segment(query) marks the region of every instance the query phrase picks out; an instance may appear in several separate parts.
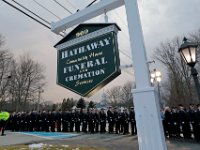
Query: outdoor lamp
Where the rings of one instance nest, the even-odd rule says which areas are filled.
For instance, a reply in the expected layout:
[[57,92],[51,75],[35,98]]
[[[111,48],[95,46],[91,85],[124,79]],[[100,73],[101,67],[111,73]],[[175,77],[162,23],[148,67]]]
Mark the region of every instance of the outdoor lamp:
[[196,63],[196,57],[197,49],[198,45],[195,43],[189,42],[186,37],[184,37],[183,42],[184,43],[180,46],[179,50],[179,54],[180,52],[181,56],[183,59],[189,66],[194,67]]
[[188,42],[187,38],[184,37],[183,42],[183,43],[180,47],[178,51],[179,51],[180,54],[183,59],[187,64],[188,65],[191,67],[191,74],[193,77],[194,82],[196,87],[197,95],[200,102],[200,84],[197,76],[198,74],[198,73],[194,66],[195,66],[196,62],[197,49],[198,45],[197,43]]

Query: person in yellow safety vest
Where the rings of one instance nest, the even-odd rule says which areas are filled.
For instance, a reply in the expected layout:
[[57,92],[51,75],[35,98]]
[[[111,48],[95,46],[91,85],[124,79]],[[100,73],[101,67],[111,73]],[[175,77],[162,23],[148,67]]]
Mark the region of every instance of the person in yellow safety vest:
[[6,125],[8,118],[9,120],[10,114],[9,113],[5,111],[1,111],[0,114],[0,126],[1,136],[5,136],[4,132]]

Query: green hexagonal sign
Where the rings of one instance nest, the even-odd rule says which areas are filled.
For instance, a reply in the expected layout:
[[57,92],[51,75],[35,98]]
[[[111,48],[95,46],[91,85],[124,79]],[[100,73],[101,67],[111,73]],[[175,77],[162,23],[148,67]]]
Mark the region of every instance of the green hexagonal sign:
[[117,32],[121,29],[115,24],[105,23],[107,24],[82,24],[77,27],[59,42],[55,46],[57,49],[57,84],[58,84],[82,96],[90,96],[105,85],[116,77],[121,74],[120,66],[119,55],[117,40]]

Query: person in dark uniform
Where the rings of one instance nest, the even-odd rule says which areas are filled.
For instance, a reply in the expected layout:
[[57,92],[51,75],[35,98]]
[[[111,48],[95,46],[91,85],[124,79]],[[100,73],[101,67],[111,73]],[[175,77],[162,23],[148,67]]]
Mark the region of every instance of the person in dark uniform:
[[48,132],[51,130],[49,129],[51,125],[51,112],[48,110],[46,114],[46,118],[45,127],[45,131]]
[[123,110],[122,117],[123,131],[124,136],[125,134],[129,134],[129,115],[126,108]]
[[10,120],[9,118],[10,122],[9,120],[10,126],[10,128],[13,133],[15,131],[16,121],[16,113],[14,111],[10,116]]
[[29,126],[29,131],[34,131],[36,127],[36,112],[32,110],[29,114],[30,115]]
[[114,123],[114,117],[113,108],[111,107],[110,106],[108,112],[107,110],[107,115],[108,125],[109,123],[108,131],[109,133],[113,133]]
[[85,133],[87,132],[88,120],[89,122],[88,118],[88,114],[86,109],[83,109],[82,112],[82,116],[81,120],[82,124],[82,132],[86,132]]
[[90,133],[94,133],[95,122],[94,118],[95,120],[94,116],[95,118],[95,114],[94,110],[90,109],[89,110],[88,114],[89,126],[89,131]]
[[107,115],[106,117],[105,109],[103,108],[101,108],[101,110],[99,114],[100,120],[100,133],[105,133],[106,131],[106,121]]
[[165,107],[164,113],[165,117],[164,122],[165,136],[168,137],[172,137],[172,116],[171,109],[169,107]]
[[196,112],[194,111],[196,111],[194,106],[195,105],[191,104],[190,103],[188,113],[189,117],[189,121],[192,127],[193,131],[194,139],[195,137],[195,140],[198,135],[197,130],[198,130],[197,127],[198,129],[197,123]]
[[24,131],[28,131],[29,129],[29,125],[28,127],[29,123],[29,119],[30,121],[28,112],[25,112],[24,115],[24,124],[25,128],[24,126]]
[[99,119],[100,121],[99,117],[99,113],[97,108],[95,108],[94,111],[94,117],[95,127],[94,127],[95,129],[95,133],[98,133],[99,131]]
[[189,122],[189,118],[188,114],[185,110],[183,106],[180,104],[179,107],[179,116],[180,124],[182,128],[183,135],[185,139],[191,139],[191,131]]
[[56,113],[57,112],[53,111],[51,113],[51,118],[50,122],[51,126],[51,132],[55,132],[55,128],[56,120]]
[[131,107],[130,110],[130,117],[131,129],[131,133],[132,135],[136,135],[137,133],[136,123],[135,114],[134,107]]
[[62,114],[62,123],[63,127],[62,132],[69,132],[69,111],[63,111]]
[[76,132],[80,132],[81,118],[81,113],[80,108],[77,108],[75,114],[75,130]]
[[172,120],[172,136],[177,137],[181,137],[180,134],[180,125],[179,114],[177,108],[173,107],[172,110],[171,114]]
[[197,122],[196,136],[196,141],[200,142],[200,104],[198,104],[197,107],[196,116],[195,114]]
[[114,113],[114,121],[115,133],[118,134],[119,132],[119,123],[118,114],[117,107],[115,107],[114,110],[113,115]]
[[75,110],[72,110],[70,113],[70,132],[74,132],[74,128],[75,118]]
[[56,120],[57,128],[57,132],[61,132],[61,123],[62,121],[61,110],[60,110],[56,112]]

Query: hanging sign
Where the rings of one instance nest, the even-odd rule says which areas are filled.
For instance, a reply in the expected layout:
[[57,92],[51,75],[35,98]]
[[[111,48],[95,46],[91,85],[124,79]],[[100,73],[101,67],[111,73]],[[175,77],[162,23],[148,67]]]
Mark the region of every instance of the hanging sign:
[[105,23],[107,24],[82,24],[77,27],[58,43],[54,46],[57,48],[57,84],[58,84],[82,96],[90,96],[105,85],[116,77],[121,74],[120,67],[119,54],[117,40],[117,32],[121,29],[115,24]]

